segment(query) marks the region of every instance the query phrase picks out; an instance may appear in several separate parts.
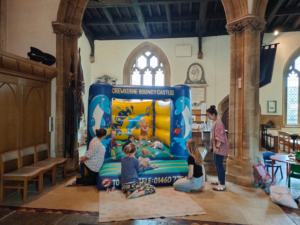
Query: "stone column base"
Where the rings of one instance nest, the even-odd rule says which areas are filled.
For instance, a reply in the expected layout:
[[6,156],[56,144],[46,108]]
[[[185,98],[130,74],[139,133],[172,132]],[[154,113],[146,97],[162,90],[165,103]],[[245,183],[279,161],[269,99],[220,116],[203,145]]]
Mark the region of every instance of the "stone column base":
[[254,177],[252,164],[250,160],[250,158],[244,158],[240,157],[228,156],[227,162],[226,175],[226,181],[243,186],[248,187],[253,187],[254,181]]
[[247,187],[253,187],[254,181],[254,177],[250,178],[252,177],[247,177],[239,176],[232,174],[231,174],[227,172],[226,175],[226,181],[239,185]]

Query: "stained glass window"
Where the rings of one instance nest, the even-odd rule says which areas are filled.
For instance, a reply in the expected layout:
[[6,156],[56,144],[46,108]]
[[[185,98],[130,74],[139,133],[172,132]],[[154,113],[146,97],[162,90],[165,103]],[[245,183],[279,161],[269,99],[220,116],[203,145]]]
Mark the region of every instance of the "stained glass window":
[[[165,84],[165,72],[161,60],[154,54],[152,52],[146,51],[136,59],[132,67],[131,80],[131,85],[136,85],[155,86],[164,86]],[[140,100],[134,100],[135,102]]]
[[287,124],[290,125],[294,125],[299,123],[298,114],[299,116],[299,105],[298,107],[299,101],[299,90],[300,60],[300,56],[298,57],[297,57],[293,63],[289,68],[289,73],[287,77]]

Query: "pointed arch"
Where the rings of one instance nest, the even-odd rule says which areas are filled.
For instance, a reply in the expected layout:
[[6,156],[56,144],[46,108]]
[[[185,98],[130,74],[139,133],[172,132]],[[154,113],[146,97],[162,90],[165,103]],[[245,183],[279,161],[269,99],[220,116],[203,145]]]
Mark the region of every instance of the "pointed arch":
[[130,84],[130,79],[132,67],[135,62],[136,59],[142,54],[147,51],[154,53],[161,61],[163,63],[165,75],[165,84],[166,86],[170,86],[170,72],[171,74],[169,62],[166,56],[162,50],[157,46],[149,42],[144,42],[138,46],[131,52],[126,61],[124,66],[123,73],[123,84],[131,85]]
[[[283,93],[282,97],[283,97],[282,101],[283,121],[283,126],[288,127],[300,127],[300,122],[299,124],[300,119],[299,116],[300,112],[299,107],[299,97],[298,100],[298,123],[296,124],[288,124],[287,121],[287,79],[290,72],[296,68],[292,68],[292,70],[290,70],[290,68],[296,59],[296,58],[300,56],[300,46],[299,48],[295,50],[287,60],[284,66],[283,73]],[[297,72],[299,78],[300,72]],[[300,92],[299,87],[298,88],[298,92]]]

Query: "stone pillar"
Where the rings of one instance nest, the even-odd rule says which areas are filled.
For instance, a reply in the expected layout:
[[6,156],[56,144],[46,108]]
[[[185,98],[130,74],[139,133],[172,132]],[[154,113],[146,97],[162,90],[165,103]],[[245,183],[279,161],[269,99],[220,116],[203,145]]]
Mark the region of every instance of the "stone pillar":
[[[66,105],[68,105],[66,96],[68,92],[69,84],[69,79],[71,60],[71,53],[74,52],[74,66],[75,72],[76,86],[77,88],[77,76],[78,54],[78,38],[82,35],[82,31],[81,27],[61,22],[56,21],[52,23],[53,29],[56,34],[56,45],[57,53],[56,51],[58,73],[57,78],[56,103],[56,110],[55,133],[55,147],[56,157],[64,157],[65,147],[65,121],[66,110]],[[76,131],[74,147],[74,155],[73,159],[69,158],[68,161],[68,170],[76,170],[78,166],[79,162],[78,148],[77,131]]]
[[265,26],[265,20],[252,14],[249,14],[238,19],[231,21],[227,24],[227,29],[230,34],[230,94],[229,103],[230,107],[229,141],[230,149],[227,161],[226,180],[244,186],[252,186],[254,182],[252,163],[254,163],[259,150],[259,88],[260,66],[260,44],[261,32]]

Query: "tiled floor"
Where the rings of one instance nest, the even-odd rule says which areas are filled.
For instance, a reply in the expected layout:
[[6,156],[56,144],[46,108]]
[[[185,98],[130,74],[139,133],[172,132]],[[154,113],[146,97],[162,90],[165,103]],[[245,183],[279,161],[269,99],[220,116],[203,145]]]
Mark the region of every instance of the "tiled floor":
[[[133,223],[160,224],[173,223],[192,224],[197,222],[199,224],[216,224],[220,223],[225,224],[273,224],[271,225],[282,224],[286,225],[293,224],[300,224],[297,215],[298,211],[284,208],[288,214],[284,213],[282,209],[272,202],[262,189],[247,188],[227,183],[227,192],[215,192],[211,190],[211,186],[208,183],[202,193],[189,193],[188,195],[207,212],[207,215],[192,216],[173,218],[177,220],[164,219],[164,221],[158,220],[149,220],[140,222],[136,221],[126,222],[121,224]],[[49,179],[44,178],[44,193],[38,196],[35,186],[31,185],[29,189],[27,204],[22,204],[22,199],[21,195],[17,193],[13,193],[5,197],[2,205],[18,206],[23,208],[5,208],[5,210],[0,210],[0,224],[36,224],[32,221],[35,217],[38,219],[47,212],[46,220],[40,218],[41,224],[93,224],[97,222],[99,209],[98,200],[99,196],[96,187],[64,187],[65,180],[59,178],[56,186],[52,187]],[[300,183],[295,178],[292,182],[292,192],[295,197],[300,194]],[[282,166],[284,178],[281,179],[278,173],[276,177],[276,183],[284,186],[286,181],[285,165]],[[39,213],[31,213],[27,211],[37,211],[33,208],[40,208]],[[217,177],[209,176],[209,181],[215,181]],[[16,222],[21,219],[24,223]],[[67,215],[69,214],[79,214],[77,215]],[[26,215],[22,216],[23,213],[27,213]],[[53,217],[49,216],[51,212]]]

